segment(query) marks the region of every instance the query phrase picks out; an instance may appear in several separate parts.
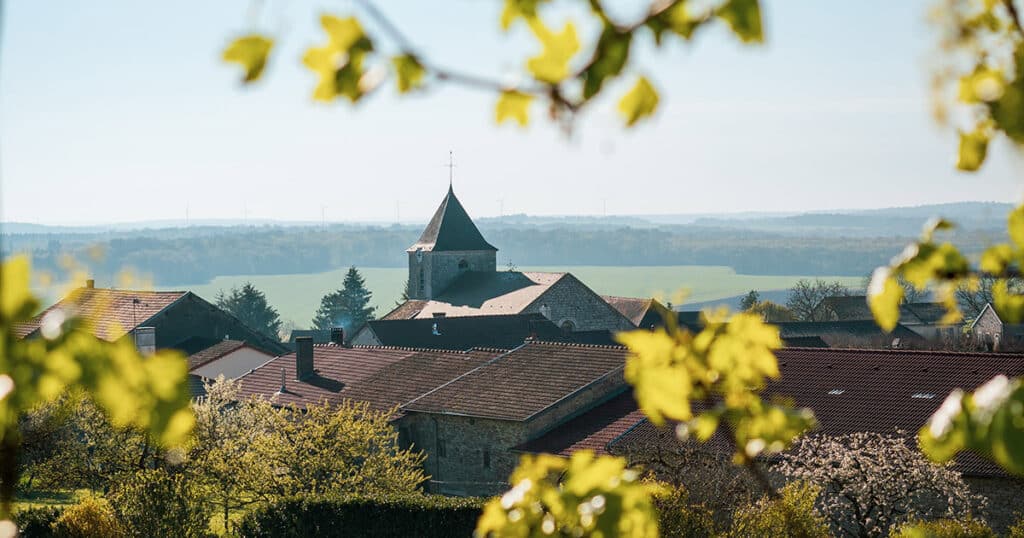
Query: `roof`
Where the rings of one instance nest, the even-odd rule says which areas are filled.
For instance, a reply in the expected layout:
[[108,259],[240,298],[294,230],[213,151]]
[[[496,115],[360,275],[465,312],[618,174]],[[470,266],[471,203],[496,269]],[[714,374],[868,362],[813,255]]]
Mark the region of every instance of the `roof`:
[[214,344],[207,348],[192,354],[188,358],[189,371],[193,370],[214,361],[243,347],[247,347],[246,342],[235,340],[224,340]]
[[[819,432],[834,435],[862,432],[893,433],[898,429],[914,434],[923,426],[953,389],[973,390],[996,375],[1024,376],[1024,354],[973,353],[932,351],[834,349],[787,348],[776,351],[782,378],[770,382],[765,392],[768,396],[779,395],[793,398],[796,405],[813,409],[820,425]],[[613,447],[655,441],[657,429],[648,423],[637,426],[612,443]],[[961,472],[977,475],[1000,474],[994,466],[972,455],[957,458]],[[675,442],[669,434],[662,439]]]
[[703,329],[705,322],[702,311],[677,311],[678,322],[681,327],[685,327],[692,332],[699,332]]
[[795,336],[795,337],[782,338],[784,347],[804,347],[819,348],[830,347],[820,336]]
[[947,313],[945,306],[941,303],[929,302],[918,302],[916,303],[905,303],[900,306],[900,318],[902,323],[914,323],[914,322],[931,325],[940,323]]
[[421,311],[428,301],[415,299],[409,299],[397,306],[385,315],[380,318],[386,320],[409,319],[413,318]]
[[599,454],[607,453],[607,445],[645,419],[644,414],[638,409],[631,390],[627,390],[541,436],[518,446],[513,449],[526,452],[545,453],[567,456],[578,450],[592,450]]
[[650,298],[641,298],[610,296],[601,296],[605,301],[633,323],[634,326],[644,328],[651,328],[663,325],[663,312],[669,311],[657,301]]
[[[484,351],[464,352],[381,347],[347,347],[330,344],[315,344],[313,348],[314,358],[314,375],[304,380],[296,379],[295,353],[290,353],[273,359],[239,378],[239,397],[273,397],[277,403],[284,405],[293,404],[302,407],[313,404],[338,403],[348,398],[369,401],[376,408],[391,408],[431,389],[497,355],[501,351]],[[285,391],[281,392],[281,371],[284,371]]]
[[421,397],[404,406],[404,410],[443,414],[450,414],[516,421],[525,421],[592,383],[621,372],[625,362],[626,348],[620,347],[541,342],[530,342],[510,351]]
[[329,343],[331,336],[331,329],[293,329],[290,333],[288,344],[294,345],[296,337],[312,337],[314,343]]
[[111,341],[117,340],[145,323],[158,313],[188,294],[184,291],[146,291],[83,287],[75,289],[62,299],[39,314],[29,321],[18,325],[15,331],[18,337],[25,337],[35,332],[46,315],[55,310],[61,309],[85,319],[91,323],[94,335],[104,340]]
[[861,341],[869,341],[877,347],[888,344],[898,338],[903,342],[920,341],[922,337],[899,322],[890,333],[886,333],[873,320],[804,322],[770,322],[779,328],[781,339],[786,339],[816,336],[825,340],[832,339],[852,338]]
[[450,251],[499,250],[486,241],[461,204],[450,187],[445,197],[424,230],[420,238],[407,250],[411,252],[419,250],[426,251]]
[[460,277],[441,294],[433,299],[417,305],[419,309],[412,317],[419,318],[431,318],[439,312],[449,317],[506,314],[519,314],[568,273],[561,273],[498,271],[499,272],[467,272]]
[[834,316],[836,321],[873,320],[873,316],[867,301],[867,297],[863,295],[854,295],[852,296],[831,296],[823,298],[815,308],[816,311],[823,310]]
[[480,347],[509,349],[517,347],[530,337],[546,340],[561,340],[564,332],[541,314],[490,315],[463,317],[378,320],[368,322],[368,326],[381,345],[388,346],[464,350]]

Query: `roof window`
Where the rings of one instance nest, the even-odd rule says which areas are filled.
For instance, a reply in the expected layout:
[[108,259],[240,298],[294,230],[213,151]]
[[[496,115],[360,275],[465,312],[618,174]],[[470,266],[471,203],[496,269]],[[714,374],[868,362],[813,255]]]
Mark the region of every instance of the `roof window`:
[[916,393],[912,394],[911,398],[914,399],[934,399],[937,395],[933,393],[928,393],[918,392],[920,393]]
[[846,391],[843,389],[833,389],[827,392],[827,394],[835,396],[841,395]]

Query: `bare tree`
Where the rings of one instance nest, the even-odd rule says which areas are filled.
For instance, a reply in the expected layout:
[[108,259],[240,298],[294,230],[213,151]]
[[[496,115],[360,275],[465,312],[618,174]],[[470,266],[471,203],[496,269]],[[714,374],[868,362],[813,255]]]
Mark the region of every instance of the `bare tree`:
[[827,297],[836,296],[850,296],[850,290],[838,281],[828,282],[817,278],[813,282],[801,278],[790,290],[786,306],[799,321],[827,321],[823,313],[816,313],[815,309],[821,301]]
[[[976,317],[987,303],[993,303],[993,288],[997,281],[996,277],[988,276],[981,276],[978,280],[976,287],[965,284],[960,285],[955,291],[956,299],[965,317],[970,318]],[[1017,278],[1010,278],[1007,283],[1009,291],[1016,294],[1024,293],[1024,280]]]

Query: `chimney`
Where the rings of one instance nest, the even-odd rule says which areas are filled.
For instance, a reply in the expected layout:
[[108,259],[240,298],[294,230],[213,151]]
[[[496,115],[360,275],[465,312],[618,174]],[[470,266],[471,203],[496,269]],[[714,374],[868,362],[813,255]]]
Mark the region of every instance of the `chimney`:
[[95,286],[95,280],[93,279],[87,279],[85,282],[85,287],[88,289],[93,289]]
[[302,380],[312,376],[314,371],[313,342],[313,338],[309,336],[300,336],[295,339],[296,347],[296,379]]
[[336,345],[341,346],[345,345],[345,332],[343,327],[332,327],[330,330],[330,342]]

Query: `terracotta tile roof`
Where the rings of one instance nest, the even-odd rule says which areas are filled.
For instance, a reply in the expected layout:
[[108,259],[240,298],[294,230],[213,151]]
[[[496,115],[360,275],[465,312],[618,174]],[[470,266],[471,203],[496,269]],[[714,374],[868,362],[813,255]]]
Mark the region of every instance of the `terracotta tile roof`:
[[424,230],[420,238],[407,251],[412,252],[417,250],[430,251],[448,251],[499,250],[486,241],[461,204],[450,187],[445,197]]
[[232,340],[222,340],[208,347],[189,356],[188,360],[189,372],[207,364],[247,345],[244,341]]
[[[470,353],[450,351],[379,347],[346,347],[329,344],[314,344],[314,376],[303,380],[295,379],[295,353],[290,353],[276,358],[239,378],[241,399],[252,396],[273,397],[280,404],[294,404],[300,406],[323,403],[337,403],[349,397],[370,402],[376,408],[386,409],[405,402],[404,398],[417,396],[453,378],[483,361],[498,355],[501,351],[474,351]],[[282,368],[285,374],[285,391],[280,393]]]
[[508,314],[519,314],[568,273],[560,273],[496,271],[498,272],[468,272],[458,279],[440,295],[422,305],[415,318],[432,318],[435,313],[442,313],[449,317]]
[[518,446],[512,450],[537,453],[546,453],[567,456],[578,450],[588,449],[600,454],[607,453],[608,444],[645,419],[643,413],[638,409],[631,389],[622,393],[599,405],[541,436]]
[[[973,390],[996,375],[1024,376],[1024,355],[1000,353],[970,353],[927,351],[788,348],[777,351],[782,378],[768,385],[766,394],[792,397],[797,406],[812,408],[820,424],[819,432],[836,435],[866,431],[892,434],[898,429],[914,434],[929,418],[953,389]],[[675,444],[674,438],[646,421],[610,444],[613,452],[628,446],[638,446],[659,440]],[[958,466],[962,472],[975,475],[999,474],[998,469],[976,456],[968,454],[958,459]]]
[[390,346],[435,349],[467,350],[484,346],[494,348],[511,349],[523,344],[527,338],[534,337],[539,339],[561,341],[564,332],[542,315],[536,314],[497,315],[423,319],[395,320],[377,320],[368,322],[368,327],[381,345]]
[[564,398],[596,381],[621,372],[626,354],[625,348],[619,347],[537,342],[531,342],[498,357],[404,406],[407,411],[463,415],[507,420],[524,421],[543,411]]
[[480,366],[504,352],[503,350],[472,350],[467,352],[425,351],[416,352],[398,361],[385,366],[372,375],[350,385],[340,394],[345,398],[369,402],[372,408],[383,411],[408,402]]
[[90,321],[94,328],[94,334],[99,338],[110,341],[117,340],[145,322],[161,311],[188,294],[184,291],[141,291],[83,287],[74,290],[62,299],[42,312],[30,321],[19,325],[15,333],[20,337],[28,336],[38,329],[45,315],[56,309],[63,309],[72,314],[80,316]]
[[427,301],[421,300],[410,299],[399,305],[382,317],[381,319],[387,320],[406,319],[410,319],[415,317],[420,312]]

